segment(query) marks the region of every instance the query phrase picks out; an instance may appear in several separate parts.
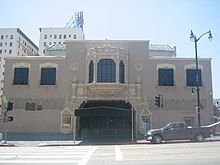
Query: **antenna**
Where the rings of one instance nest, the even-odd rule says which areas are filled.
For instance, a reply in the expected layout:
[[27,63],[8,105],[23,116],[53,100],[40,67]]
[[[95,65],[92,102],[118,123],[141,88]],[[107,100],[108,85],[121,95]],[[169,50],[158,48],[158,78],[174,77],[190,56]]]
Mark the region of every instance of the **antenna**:
[[72,27],[81,27],[83,29],[84,20],[83,17],[83,11],[79,11],[75,12],[73,16],[71,18],[66,25],[66,27],[69,27],[67,28]]

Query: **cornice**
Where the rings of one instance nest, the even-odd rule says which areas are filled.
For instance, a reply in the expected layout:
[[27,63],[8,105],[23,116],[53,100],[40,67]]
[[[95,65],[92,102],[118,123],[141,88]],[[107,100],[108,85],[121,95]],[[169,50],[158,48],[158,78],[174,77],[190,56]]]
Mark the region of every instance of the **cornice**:
[[5,57],[5,59],[8,59],[21,60],[31,59],[36,60],[65,60],[66,58],[66,56],[12,56],[8,57]]
[[[183,61],[195,60],[195,58],[191,58],[177,57],[168,57],[160,56],[156,56],[152,57],[154,56],[149,56],[148,59],[151,60],[157,60],[158,61],[159,60],[160,61],[164,60],[168,61],[166,60],[175,61],[182,61],[185,60]],[[199,58],[199,61],[210,61],[213,59],[211,58]]]

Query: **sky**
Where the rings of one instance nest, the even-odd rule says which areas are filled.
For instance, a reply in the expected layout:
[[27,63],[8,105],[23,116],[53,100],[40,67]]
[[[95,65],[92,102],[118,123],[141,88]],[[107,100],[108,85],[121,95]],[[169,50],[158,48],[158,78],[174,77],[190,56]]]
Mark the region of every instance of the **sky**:
[[87,40],[102,40],[106,39],[111,40],[150,40],[150,44],[166,44],[177,47],[177,57],[195,58],[194,43],[190,39],[190,31],[193,30],[194,34],[198,37],[205,32],[211,30],[214,39],[210,42],[208,39],[208,35],[203,36],[198,42],[198,54],[199,58],[212,58],[212,73],[213,95],[213,99],[220,99],[220,78],[219,74],[220,70],[220,1],[218,0],[0,0],[0,4],[1,8],[0,13],[0,28],[19,28],[37,45],[39,45],[39,27],[65,27],[76,11],[83,11],[84,17],[84,32]]

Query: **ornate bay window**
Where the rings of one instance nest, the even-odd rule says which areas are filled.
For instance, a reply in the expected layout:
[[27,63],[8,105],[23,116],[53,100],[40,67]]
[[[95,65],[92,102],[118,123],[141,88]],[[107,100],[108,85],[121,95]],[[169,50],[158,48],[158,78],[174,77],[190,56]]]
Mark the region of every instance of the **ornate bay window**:
[[125,87],[128,82],[128,68],[127,70],[128,62],[128,54],[126,49],[120,47],[109,45],[105,45],[100,47],[98,46],[92,45],[93,47],[88,49],[87,51],[86,60],[86,75],[87,79],[86,82],[88,85],[88,95],[97,95],[98,92],[100,96],[101,95],[104,95],[104,97],[108,97],[119,96],[125,95]]

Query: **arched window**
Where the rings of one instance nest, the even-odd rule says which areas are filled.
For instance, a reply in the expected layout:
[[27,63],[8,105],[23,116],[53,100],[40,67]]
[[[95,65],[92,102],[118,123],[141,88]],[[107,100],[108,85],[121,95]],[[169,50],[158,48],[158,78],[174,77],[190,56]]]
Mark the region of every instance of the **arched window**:
[[120,83],[124,83],[124,77],[125,79],[124,74],[124,65],[123,61],[120,61],[119,68],[119,81]]
[[109,59],[102,59],[98,62],[97,69],[97,82],[102,82],[115,83],[116,81],[116,65],[114,61],[115,60]]
[[92,83],[93,82],[94,68],[94,64],[92,60],[89,65],[89,83]]

